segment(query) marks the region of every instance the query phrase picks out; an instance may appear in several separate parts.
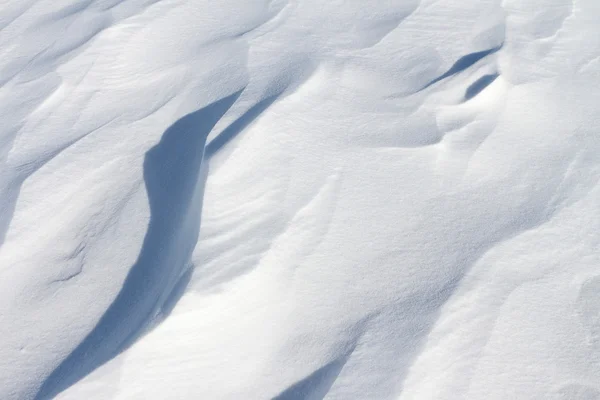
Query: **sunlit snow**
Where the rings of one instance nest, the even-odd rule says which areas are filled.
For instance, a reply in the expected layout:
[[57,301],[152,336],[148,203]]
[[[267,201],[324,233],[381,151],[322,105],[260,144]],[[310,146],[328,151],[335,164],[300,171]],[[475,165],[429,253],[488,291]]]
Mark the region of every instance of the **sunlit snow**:
[[259,400],[600,400],[600,0],[2,0],[0,4],[0,400],[254,399]]

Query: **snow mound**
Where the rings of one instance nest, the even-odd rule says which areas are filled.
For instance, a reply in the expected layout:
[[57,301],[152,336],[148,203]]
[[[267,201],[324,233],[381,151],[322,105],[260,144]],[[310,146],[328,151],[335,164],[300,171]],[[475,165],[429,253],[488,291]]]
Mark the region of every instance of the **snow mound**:
[[600,101],[600,8],[597,0],[386,0],[368,3],[356,0],[224,0],[219,2],[164,0],[7,0],[0,10],[0,337],[0,399],[381,399],[600,399],[600,281],[598,248],[600,240],[600,148],[598,112]]

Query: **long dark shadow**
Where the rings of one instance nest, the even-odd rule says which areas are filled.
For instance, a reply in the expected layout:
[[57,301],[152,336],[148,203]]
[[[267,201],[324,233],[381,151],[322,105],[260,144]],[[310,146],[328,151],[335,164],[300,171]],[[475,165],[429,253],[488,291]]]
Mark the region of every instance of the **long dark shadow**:
[[337,359],[330,362],[296,383],[272,399],[273,400],[322,400],[330,390],[345,364],[346,364],[352,351]]
[[205,182],[202,165],[206,138],[215,125],[239,97],[241,90],[180,119],[163,134],[160,142],[146,153],[144,161],[144,177],[150,208],[150,220],[143,244],[136,263],[132,266],[120,292],[95,327],[73,351],[47,378],[36,395],[37,400],[49,399],[69,387],[99,366],[113,358],[126,348],[142,333],[159,309],[167,302],[167,310],[172,307],[171,301],[178,296],[175,292],[182,291],[176,284],[186,281],[189,259],[198,238],[202,200]]
[[205,155],[206,158],[210,158],[220,150],[233,139],[242,131],[253,122],[268,108],[279,98],[280,94],[276,94],[260,101],[238,118],[225,129],[206,146]]
[[482,59],[486,57],[499,51],[503,46],[502,44],[498,46],[487,50],[471,53],[464,56],[460,58],[452,65],[450,69],[430,82],[424,86],[421,90],[423,90],[431,86],[440,81],[457,74],[467,69]]

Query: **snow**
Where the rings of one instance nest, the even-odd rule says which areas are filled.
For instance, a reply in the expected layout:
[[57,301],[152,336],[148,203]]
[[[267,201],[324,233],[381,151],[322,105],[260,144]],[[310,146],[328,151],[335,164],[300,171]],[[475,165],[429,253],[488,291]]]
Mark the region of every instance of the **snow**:
[[600,4],[595,0],[328,0],[197,0],[5,0],[0,7],[0,353],[0,399],[279,399],[521,399],[584,400],[600,398],[600,259],[600,149],[598,109],[600,102]]

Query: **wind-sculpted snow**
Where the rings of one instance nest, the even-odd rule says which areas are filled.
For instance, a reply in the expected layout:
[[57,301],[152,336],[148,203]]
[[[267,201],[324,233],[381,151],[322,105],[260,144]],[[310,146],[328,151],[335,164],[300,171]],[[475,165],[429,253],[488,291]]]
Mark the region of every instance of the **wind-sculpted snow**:
[[454,63],[450,69],[438,77],[434,79],[426,85],[424,89],[454,75],[464,71],[486,57],[492,55],[502,48],[499,46],[494,48],[486,50],[465,55],[461,57]]
[[54,370],[41,387],[38,397],[45,398],[62,390],[127,347],[148,323],[186,270],[190,256],[197,239],[204,183],[201,170],[205,141],[210,131],[240,94],[236,93],[184,117],[167,130],[158,144],[147,152],[144,161],[144,179],[150,207],[150,220],[139,257],[131,268],[118,295],[100,319],[97,325],[61,364]]
[[598,249],[600,241],[600,148],[598,112],[600,101],[600,9],[596,0],[396,0],[374,1],[261,0],[187,1],[165,0],[8,1],[0,7],[0,389],[0,399],[329,399],[591,399],[600,397],[600,282]]

